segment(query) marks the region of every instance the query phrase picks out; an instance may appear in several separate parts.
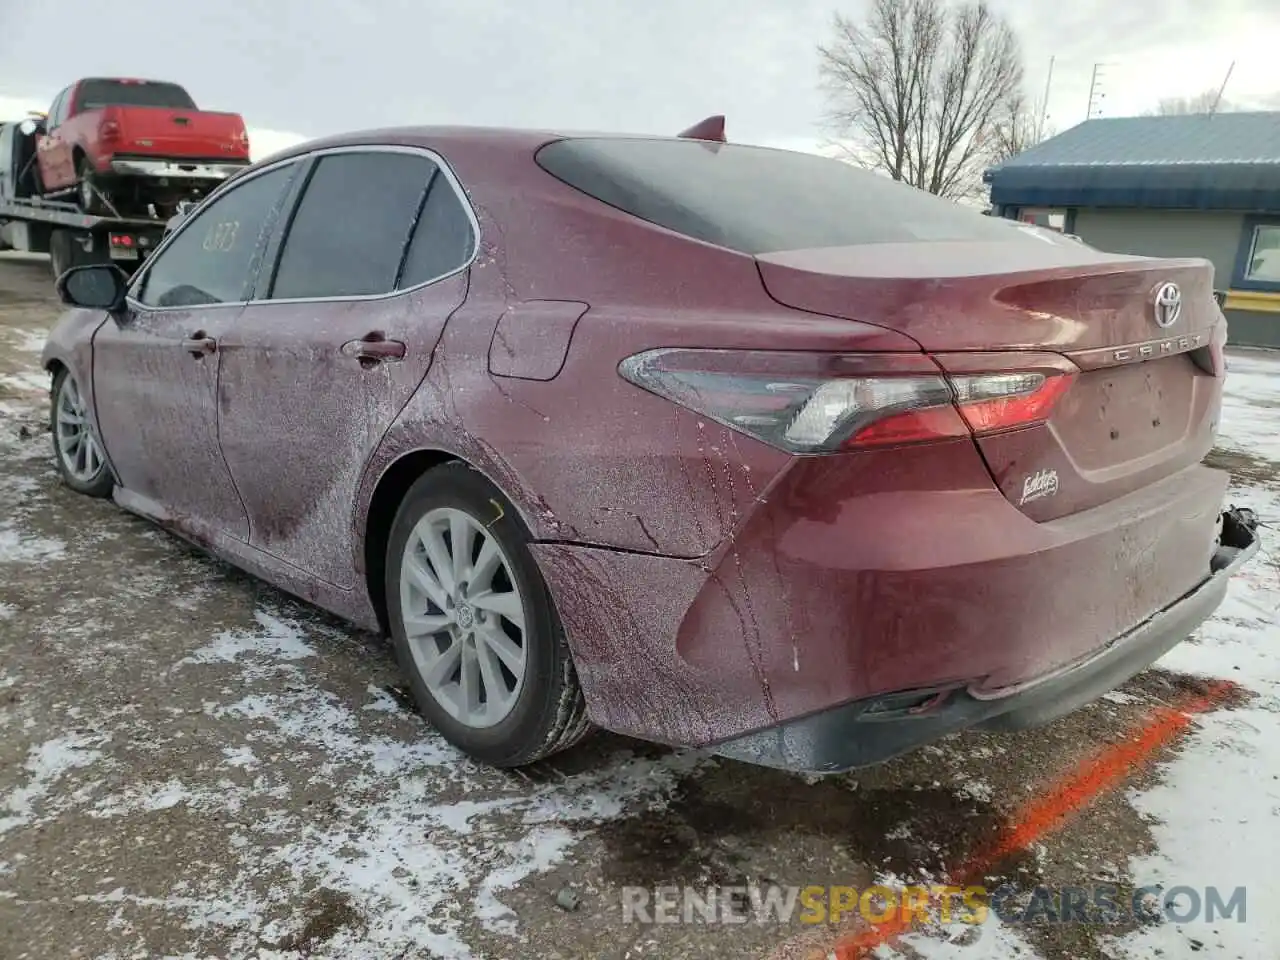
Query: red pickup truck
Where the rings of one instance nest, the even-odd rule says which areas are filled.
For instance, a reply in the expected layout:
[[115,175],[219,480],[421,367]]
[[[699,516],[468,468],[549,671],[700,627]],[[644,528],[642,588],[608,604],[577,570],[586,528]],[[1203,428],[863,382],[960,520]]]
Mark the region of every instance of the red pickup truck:
[[51,199],[73,195],[84,213],[124,216],[170,216],[182,200],[198,200],[227,178],[250,163],[248,138],[243,119],[235,113],[201,111],[184,88],[175,83],[121,78],[85,78],[64,89],[55,99],[37,138],[37,159],[42,196]]

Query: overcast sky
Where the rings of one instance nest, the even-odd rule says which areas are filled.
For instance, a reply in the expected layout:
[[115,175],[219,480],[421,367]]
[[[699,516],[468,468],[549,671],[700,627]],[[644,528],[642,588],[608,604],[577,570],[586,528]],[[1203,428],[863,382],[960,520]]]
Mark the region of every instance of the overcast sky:
[[[0,0],[0,113],[46,106],[58,89],[82,75],[140,76],[182,82],[203,107],[239,111],[266,142],[272,131],[311,136],[364,127],[418,123],[461,123],[672,133],[711,113],[726,113],[730,140],[808,148],[824,136],[814,46],[827,38],[833,9],[857,16],[863,3],[820,0],[351,0],[131,0],[123,6],[87,0]],[[1023,42],[1030,94],[1042,95],[1050,55],[1056,56],[1049,121],[1061,131],[1085,119],[1092,65],[1103,60],[1104,114],[1139,113],[1164,96],[1190,95],[1221,82],[1232,60],[1237,61],[1226,98],[1280,108],[1280,76],[1280,0],[992,0],[1011,19]]]

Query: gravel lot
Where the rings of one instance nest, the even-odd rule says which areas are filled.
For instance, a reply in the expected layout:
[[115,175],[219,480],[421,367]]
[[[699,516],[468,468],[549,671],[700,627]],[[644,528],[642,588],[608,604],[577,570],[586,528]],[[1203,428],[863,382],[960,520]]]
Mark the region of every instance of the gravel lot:
[[[812,781],[604,735],[523,775],[489,771],[460,758],[407,707],[389,647],[211,559],[109,504],[78,498],[57,483],[47,429],[47,377],[37,367],[44,336],[58,315],[46,262],[0,255],[0,959],[255,958],[680,958],[794,956],[834,934],[775,924],[650,926],[623,922],[621,887],[667,883],[852,883],[934,877],[992,835],[1045,783],[1194,684],[1176,670],[1231,676],[1253,694],[1213,715],[1055,834],[1006,860],[993,878],[1023,883],[1147,882],[1149,876],[1184,869],[1174,883],[1272,884],[1280,818],[1280,675],[1273,664],[1280,583],[1268,557],[1253,561],[1218,618],[1162,665],[1096,705],[1041,731],[1014,737],[963,735],[872,771]],[[1249,929],[1037,927],[919,933],[885,957],[1276,957],[1280,927],[1262,917],[1266,892],[1252,887]],[[1276,410],[1266,395],[1235,397],[1227,418],[1228,456],[1243,482],[1238,499],[1274,516]],[[1168,784],[1180,776],[1252,778],[1228,791],[1254,803],[1250,827],[1231,821],[1237,808],[1178,807]],[[1232,848],[1240,857],[1213,863],[1223,875],[1187,875],[1177,853],[1190,830],[1206,830],[1205,850]],[[1257,355],[1246,359],[1250,389],[1267,393],[1280,364]],[[557,907],[556,895],[568,887],[582,900],[576,911]]]

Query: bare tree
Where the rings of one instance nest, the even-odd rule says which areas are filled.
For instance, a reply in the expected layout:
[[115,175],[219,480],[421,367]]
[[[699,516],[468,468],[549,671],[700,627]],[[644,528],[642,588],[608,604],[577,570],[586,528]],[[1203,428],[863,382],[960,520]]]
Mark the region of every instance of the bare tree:
[[829,100],[828,123],[838,137],[853,144],[853,159],[936,194],[957,198],[971,193],[1000,141],[997,129],[1022,100],[1023,72],[1019,44],[1009,24],[991,11],[985,0],[967,0],[952,6],[944,0],[872,0],[870,14],[863,25],[837,14],[834,19],[835,40],[819,47],[821,82]]
[[1029,101],[1019,93],[1010,98],[993,120],[988,141],[987,159],[990,164],[997,164],[1019,154],[1053,135],[1053,130],[1045,123],[1045,110],[1042,103]]
[[1206,114],[1213,112],[1224,112],[1234,109],[1226,101],[1218,102],[1220,91],[1216,88],[1209,88],[1191,97],[1174,97],[1161,99],[1152,114],[1162,116]]

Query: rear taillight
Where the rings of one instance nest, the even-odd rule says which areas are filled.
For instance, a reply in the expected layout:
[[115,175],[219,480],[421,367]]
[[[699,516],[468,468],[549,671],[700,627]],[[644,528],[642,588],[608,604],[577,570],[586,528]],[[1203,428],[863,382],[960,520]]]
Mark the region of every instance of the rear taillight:
[[113,120],[106,120],[99,126],[98,133],[99,140],[105,142],[114,142],[119,140],[121,135],[121,129],[117,121]]
[[1038,371],[1032,372],[951,375],[949,379],[956,392],[958,408],[972,431],[979,434],[1025,426],[1045,420],[1060,397],[1070,387],[1073,377],[1067,373],[1048,373]]
[[821,453],[852,447],[911,443],[994,432],[1028,426],[1045,420],[1072,380],[1071,365],[1061,360],[1035,369],[946,373],[931,357],[917,354],[845,355],[763,351],[672,349],[654,350],[628,357],[618,368],[625,379],[700,414],[792,453]]

